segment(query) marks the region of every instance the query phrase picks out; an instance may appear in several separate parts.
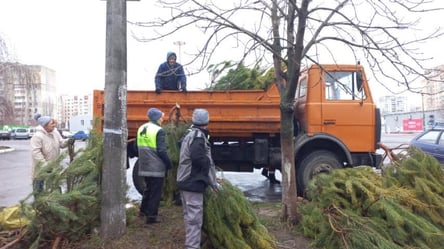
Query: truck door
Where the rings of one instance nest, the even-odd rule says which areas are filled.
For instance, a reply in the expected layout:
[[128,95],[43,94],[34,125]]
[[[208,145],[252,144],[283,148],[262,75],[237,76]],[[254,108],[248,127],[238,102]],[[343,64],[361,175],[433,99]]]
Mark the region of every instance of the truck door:
[[370,96],[368,86],[364,81],[362,74],[358,71],[323,71],[324,85],[324,90],[321,111],[322,109],[322,131],[338,138],[346,145],[351,152],[366,152],[374,150],[375,132],[375,106]]

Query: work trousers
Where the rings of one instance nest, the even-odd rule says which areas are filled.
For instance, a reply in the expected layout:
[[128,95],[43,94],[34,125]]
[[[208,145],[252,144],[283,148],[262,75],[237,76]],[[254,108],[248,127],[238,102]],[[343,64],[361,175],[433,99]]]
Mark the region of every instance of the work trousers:
[[144,177],[145,183],[146,184],[141,204],[140,211],[146,215],[148,219],[156,219],[158,214],[158,209],[160,204],[162,189],[163,187],[164,177]]
[[186,191],[180,191],[181,195],[184,217],[185,230],[186,234],[185,243],[185,249],[200,249],[201,237],[201,230],[203,223],[203,193],[190,192]]

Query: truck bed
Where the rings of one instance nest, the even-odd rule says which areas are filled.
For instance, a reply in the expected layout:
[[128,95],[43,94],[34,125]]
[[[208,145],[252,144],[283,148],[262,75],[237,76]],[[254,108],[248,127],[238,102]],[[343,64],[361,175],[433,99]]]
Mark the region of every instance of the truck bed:
[[[148,120],[146,113],[149,108],[154,107],[158,108],[165,113],[164,123],[171,119],[177,119],[176,113],[180,113],[179,119],[187,122],[191,124],[192,113],[195,108],[204,108],[208,110],[210,115],[210,122],[209,127],[212,138],[250,137],[254,134],[259,133],[267,134],[273,136],[280,132],[280,96],[277,88],[274,84],[266,90],[231,90],[227,91],[215,90],[203,90],[189,91],[185,93],[174,91],[165,90],[158,94],[153,91],[127,91],[127,113],[128,135],[130,138],[136,136],[137,128]],[[93,113],[95,118],[99,117],[103,125],[104,107],[104,90],[94,90],[94,98]]]

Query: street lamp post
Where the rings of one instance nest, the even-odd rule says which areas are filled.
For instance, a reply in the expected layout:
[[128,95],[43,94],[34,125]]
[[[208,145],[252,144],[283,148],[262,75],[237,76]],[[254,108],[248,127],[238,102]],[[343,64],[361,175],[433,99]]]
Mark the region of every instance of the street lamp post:
[[178,53],[179,55],[177,61],[180,61],[181,57],[181,47],[186,44],[184,41],[176,41],[172,43],[177,46],[178,46],[179,50]]

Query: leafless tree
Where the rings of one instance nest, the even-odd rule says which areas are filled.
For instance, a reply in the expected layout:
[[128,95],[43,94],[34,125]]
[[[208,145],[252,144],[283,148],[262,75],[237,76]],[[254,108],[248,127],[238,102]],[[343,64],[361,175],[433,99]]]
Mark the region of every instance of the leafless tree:
[[12,104],[7,97],[7,89],[5,83],[4,76],[3,78],[3,73],[7,68],[8,63],[6,63],[9,59],[9,55],[8,48],[6,42],[0,34],[0,124],[12,124],[14,121],[14,108]]
[[0,34],[0,62],[5,62],[7,57],[8,57],[8,53],[6,43]]
[[[309,0],[268,0],[221,1],[209,0],[205,1],[193,0],[159,0],[158,3],[169,10],[169,16],[165,18],[158,18],[154,20],[130,21],[134,36],[137,40],[147,42],[160,39],[174,34],[199,30],[203,34],[193,37],[197,43],[202,36],[201,45],[190,63],[200,65],[199,69],[203,70],[220,50],[228,47],[231,57],[222,59],[234,61],[234,57],[244,64],[262,62],[274,66],[276,79],[281,95],[281,128],[282,168],[283,180],[282,187],[283,217],[293,223],[298,221],[296,201],[295,163],[293,138],[293,103],[300,73],[305,64],[320,64],[326,60],[340,63],[346,61],[354,63],[359,61],[369,68],[374,80],[390,90],[394,83],[411,91],[417,91],[410,84],[419,77],[427,80],[425,62],[429,59],[420,50],[422,43],[442,36],[443,32],[439,27],[435,29],[421,30],[421,18],[436,11],[442,11],[443,7],[435,7],[438,1],[426,0],[396,0],[390,1],[368,0],[333,0],[329,1]],[[283,79],[283,64],[287,70],[287,81]],[[146,35],[142,32],[142,28],[152,33]]]
[[6,36],[1,33],[0,34],[0,63],[7,62],[15,62],[16,60],[15,55],[8,45],[7,39],[5,38]]

